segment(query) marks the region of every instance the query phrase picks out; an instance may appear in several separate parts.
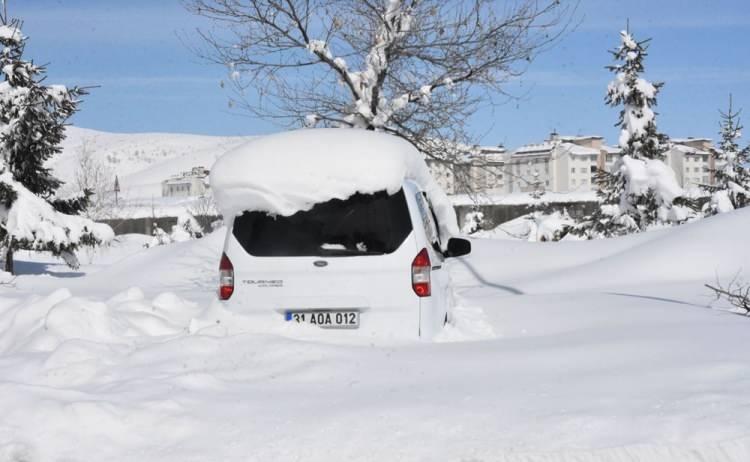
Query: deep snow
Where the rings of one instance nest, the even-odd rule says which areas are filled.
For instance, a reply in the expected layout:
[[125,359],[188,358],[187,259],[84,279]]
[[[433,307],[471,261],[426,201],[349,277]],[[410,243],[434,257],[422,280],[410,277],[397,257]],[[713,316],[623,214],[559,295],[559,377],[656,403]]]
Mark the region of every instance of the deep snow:
[[222,155],[213,166],[210,179],[215,200],[224,217],[238,216],[247,210],[265,211],[273,215],[289,216],[333,199],[347,199],[356,193],[371,194],[382,191],[394,194],[401,189],[406,180],[414,181],[427,196],[437,216],[442,243],[459,234],[454,207],[431,174],[421,153],[407,141],[394,135],[364,130],[344,130],[328,128],[287,131],[254,139]]
[[742,210],[679,227],[618,239],[580,242],[540,243],[475,239],[473,255],[450,266],[459,303],[453,322],[434,343],[342,339],[334,332],[284,326],[263,333],[240,317],[209,310],[215,289],[217,263],[223,232],[200,240],[143,250],[147,236],[125,236],[79,272],[20,253],[21,268],[42,274],[22,276],[0,293],[0,461],[95,460],[131,461],[276,460],[569,461],[750,461],[750,359],[746,353],[750,320],[715,304],[702,284],[735,275],[750,259],[750,249],[745,244],[750,210]]

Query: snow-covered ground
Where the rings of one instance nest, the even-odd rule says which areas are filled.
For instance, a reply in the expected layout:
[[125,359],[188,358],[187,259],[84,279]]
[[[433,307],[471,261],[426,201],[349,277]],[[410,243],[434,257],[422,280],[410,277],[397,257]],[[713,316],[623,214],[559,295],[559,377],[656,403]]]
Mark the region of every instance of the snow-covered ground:
[[750,225],[750,210],[743,210],[675,228],[613,240],[549,243],[475,239],[473,255],[450,266],[459,303],[453,322],[434,343],[341,337],[334,331],[311,331],[300,325],[261,330],[243,318],[212,309],[222,232],[194,241],[144,250],[147,236],[121,235],[110,249],[93,256],[82,255],[83,268],[76,272],[42,256],[18,254],[19,268],[24,274],[0,290],[0,461],[268,461],[272,460],[431,461],[750,461],[750,358],[747,347],[750,319],[727,311],[713,302],[703,284],[732,276],[750,261],[745,232]]

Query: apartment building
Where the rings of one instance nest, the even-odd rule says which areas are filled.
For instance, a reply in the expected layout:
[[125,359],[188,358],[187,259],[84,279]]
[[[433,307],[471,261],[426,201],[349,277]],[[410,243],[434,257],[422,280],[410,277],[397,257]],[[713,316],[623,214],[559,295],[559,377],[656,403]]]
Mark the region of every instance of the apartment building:
[[694,138],[690,137],[681,139],[676,138],[670,140],[670,148],[666,153],[668,165],[674,170],[679,184],[686,190],[695,189],[703,184],[710,185],[715,183],[713,171],[715,170],[715,149],[712,144],[712,140],[708,138]]
[[507,151],[501,144],[497,146],[475,146],[462,164],[456,165],[431,159],[427,160],[428,167],[436,181],[447,194],[457,194],[467,192],[466,190],[502,193],[506,192],[506,177],[505,166]]
[[530,192],[535,188],[535,184],[542,184],[546,190],[554,192],[583,192],[596,190],[594,175],[596,168],[603,168],[609,155],[614,157],[619,151],[615,148],[604,145],[602,136],[562,136],[553,132],[543,143],[521,146],[508,157],[507,166],[507,193]]
[[[602,136],[563,136],[553,132],[543,143],[524,145],[509,153],[503,146],[477,146],[463,165],[456,166],[435,161],[427,161],[437,181],[448,194],[466,193],[467,185],[473,191],[506,194],[531,192],[540,185],[547,191],[564,193],[596,191],[595,173],[597,169],[611,171],[622,150],[618,147],[606,145]],[[687,190],[697,187],[701,184],[714,184],[712,171],[715,167],[715,149],[710,138],[682,138],[671,140],[665,161],[675,172],[678,183]]]

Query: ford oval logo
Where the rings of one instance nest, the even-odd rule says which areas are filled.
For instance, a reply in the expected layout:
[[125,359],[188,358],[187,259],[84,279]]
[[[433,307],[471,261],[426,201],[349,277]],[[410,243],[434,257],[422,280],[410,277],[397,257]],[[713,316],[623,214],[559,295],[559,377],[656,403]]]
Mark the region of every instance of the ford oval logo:
[[314,262],[314,266],[319,267],[324,267],[328,265],[327,261],[319,260]]

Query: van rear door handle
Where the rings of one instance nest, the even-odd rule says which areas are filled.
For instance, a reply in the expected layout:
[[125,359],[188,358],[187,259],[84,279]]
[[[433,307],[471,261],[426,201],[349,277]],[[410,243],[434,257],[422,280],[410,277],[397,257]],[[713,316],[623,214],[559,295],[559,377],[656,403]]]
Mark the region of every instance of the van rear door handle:
[[434,270],[438,270],[442,268],[442,266],[434,266],[430,269]]

